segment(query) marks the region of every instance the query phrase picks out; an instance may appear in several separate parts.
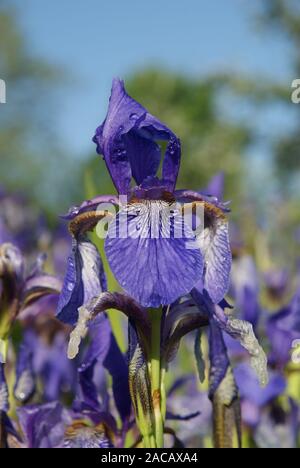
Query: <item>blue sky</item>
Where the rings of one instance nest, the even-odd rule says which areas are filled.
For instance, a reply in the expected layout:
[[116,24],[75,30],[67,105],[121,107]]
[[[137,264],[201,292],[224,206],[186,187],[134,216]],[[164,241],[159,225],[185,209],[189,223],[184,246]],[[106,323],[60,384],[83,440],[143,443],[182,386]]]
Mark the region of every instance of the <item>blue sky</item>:
[[71,76],[71,81],[60,95],[54,109],[57,128],[62,144],[76,156],[94,150],[91,138],[94,130],[105,116],[112,76],[125,77],[137,69],[154,64],[195,76],[211,72],[231,69],[290,82],[294,77],[289,74],[287,46],[282,38],[275,39],[259,31],[252,15],[256,1],[236,0],[154,0],[146,2],[134,0],[54,0],[50,1],[32,0],[23,0],[20,8],[20,2],[15,2],[20,12],[19,19],[33,53],[65,68]]

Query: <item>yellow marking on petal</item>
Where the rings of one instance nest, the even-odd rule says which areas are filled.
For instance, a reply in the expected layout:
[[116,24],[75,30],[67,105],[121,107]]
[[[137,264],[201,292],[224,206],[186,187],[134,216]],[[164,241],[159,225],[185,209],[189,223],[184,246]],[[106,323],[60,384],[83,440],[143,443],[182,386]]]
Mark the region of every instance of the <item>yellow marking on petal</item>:
[[197,208],[200,207],[205,210],[204,211],[205,215],[224,220],[224,222],[227,218],[222,209],[216,206],[205,201],[197,201],[189,203],[185,203],[182,208],[183,213],[190,212],[195,213],[197,212]]
[[93,231],[96,226],[103,218],[108,217],[112,218],[112,214],[108,211],[92,211],[86,212],[81,214],[77,216],[70,222],[69,226],[69,230],[71,234],[75,237],[81,234],[85,233],[89,231]]

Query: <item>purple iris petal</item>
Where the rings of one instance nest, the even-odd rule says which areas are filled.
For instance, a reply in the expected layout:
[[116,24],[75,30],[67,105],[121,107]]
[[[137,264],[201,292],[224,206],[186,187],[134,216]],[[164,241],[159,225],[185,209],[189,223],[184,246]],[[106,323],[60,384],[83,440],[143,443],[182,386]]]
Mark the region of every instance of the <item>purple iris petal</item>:
[[228,358],[226,346],[223,337],[222,332],[218,326],[211,319],[210,326],[209,343],[210,363],[211,367],[210,372],[210,398],[212,398],[225,377],[230,366],[230,363]]
[[259,407],[266,405],[271,401],[279,396],[284,393],[286,386],[286,382],[284,378],[279,374],[275,373],[270,376],[270,380],[268,385],[264,388],[261,387],[258,380],[256,375],[249,365],[245,364],[240,364],[235,368],[234,373],[241,396],[243,398],[248,400]]
[[26,438],[28,448],[54,448],[60,446],[63,440],[66,426],[69,422],[69,418],[66,412],[58,401],[44,405],[36,405],[19,408],[17,412],[22,430]]
[[[230,275],[232,263],[232,256],[229,238],[229,224],[223,210],[216,201],[207,202],[201,198],[200,194],[195,194],[200,200],[193,200],[192,195],[188,192],[183,196],[183,200],[189,200],[190,195],[191,203],[184,204],[183,208],[186,214],[190,213],[190,217],[186,217],[187,222],[189,222],[197,238],[197,243],[204,258],[205,264],[203,282],[203,287],[208,293],[213,303],[218,304],[224,297],[228,291],[230,283]],[[178,199],[182,200],[181,195]]]
[[55,401],[61,396],[62,392],[72,391],[75,386],[76,378],[76,363],[67,359],[67,347],[65,334],[60,332],[61,333],[57,333],[53,341],[50,345],[46,344],[41,338],[32,336],[31,345],[34,351],[33,358],[33,368],[34,372],[41,380],[43,384],[44,398],[47,401]]
[[[189,242],[196,240],[191,230],[186,228],[183,233],[183,217],[175,213],[171,220],[169,216],[169,206],[166,202],[152,201],[145,201],[124,208],[110,225],[105,246],[106,254],[112,270],[117,280],[127,293],[145,307],[155,307],[172,304],[180,297],[190,292],[203,273],[203,259],[199,249],[189,249]],[[181,233],[181,238],[177,238],[177,233]]]
[[106,281],[101,258],[97,249],[89,240],[84,238],[77,240],[74,239],[72,252],[68,260],[67,270],[63,287],[58,304],[57,317],[62,321],[71,325],[77,324],[78,316],[78,308],[89,302],[100,294],[106,287]]
[[0,412],[4,412],[5,413],[7,412],[9,408],[8,393],[8,389],[5,376],[4,369],[4,364],[0,362]]
[[220,172],[213,177],[206,188],[203,192],[208,196],[212,196],[217,198],[219,201],[223,200],[224,194],[225,176],[223,172]]
[[33,347],[32,345],[35,338],[33,332],[27,330],[24,335],[23,340],[19,348],[17,359],[16,374],[16,381],[14,389],[14,395],[17,400],[23,403],[27,402],[32,396],[35,390],[35,377],[33,369]]
[[113,392],[117,408],[123,421],[129,418],[131,410],[131,404],[128,383],[128,368],[126,364],[125,359],[120,350],[114,338],[108,318],[104,315],[100,315],[90,324],[90,329],[91,343],[83,362],[79,370],[82,393],[85,401],[90,407],[95,409],[99,408],[98,396],[95,383],[93,383],[94,373],[94,368],[96,364],[101,364],[107,369],[112,377],[113,385]]
[[160,164],[161,156],[161,149],[157,141],[163,140],[168,142],[163,165],[163,178],[166,183],[166,187],[171,191],[174,189],[179,171],[181,150],[179,141],[175,134],[127,94],[122,81],[115,79],[113,83],[112,90],[107,117],[104,122],[97,130],[93,140],[97,145],[97,152],[103,155],[114,184],[120,194],[126,194],[129,190],[132,176],[139,186],[148,176],[155,176]]
[[200,192],[189,190],[183,189],[185,190],[175,190],[174,195],[177,201],[179,201],[183,203],[189,203],[194,201],[197,202],[206,202],[213,205],[221,210],[225,213],[229,213],[230,211],[229,207],[230,203],[231,202],[221,202],[214,196],[210,196]]
[[92,199],[84,201],[81,205],[71,207],[69,211],[66,215],[61,216],[61,218],[66,220],[71,221],[79,215],[91,211],[96,211],[99,207],[99,206],[104,204],[119,205],[119,198],[114,195],[98,195]]
[[228,223],[226,219],[213,217],[209,220],[209,224],[205,226],[203,235],[200,239],[200,246],[205,258],[205,266],[204,286],[214,304],[218,304],[224,297],[228,291],[230,282],[230,275],[232,260],[228,229]]

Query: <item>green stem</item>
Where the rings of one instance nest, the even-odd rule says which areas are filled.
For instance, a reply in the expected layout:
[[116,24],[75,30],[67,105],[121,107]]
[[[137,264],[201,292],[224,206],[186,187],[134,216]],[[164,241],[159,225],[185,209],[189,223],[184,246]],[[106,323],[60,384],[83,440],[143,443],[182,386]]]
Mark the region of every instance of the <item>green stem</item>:
[[161,375],[161,310],[150,310],[150,315],[152,330],[150,356],[150,368],[151,388],[155,426],[155,448],[163,448],[164,444],[164,418],[162,413],[161,382],[162,382]]

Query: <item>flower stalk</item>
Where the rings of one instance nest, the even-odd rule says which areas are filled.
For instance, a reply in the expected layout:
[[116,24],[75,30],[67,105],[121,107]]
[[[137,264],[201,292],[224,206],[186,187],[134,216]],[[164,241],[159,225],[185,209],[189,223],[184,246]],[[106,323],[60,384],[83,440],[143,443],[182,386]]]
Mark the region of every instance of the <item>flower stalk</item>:
[[161,310],[154,309],[150,309],[149,313],[152,326],[150,356],[150,369],[151,391],[154,415],[155,433],[155,448],[163,448],[164,444],[164,412],[162,406],[163,401],[165,401],[164,392],[164,387],[163,378],[165,373],[162,368],[161,361],[161,319],[162,317]]

